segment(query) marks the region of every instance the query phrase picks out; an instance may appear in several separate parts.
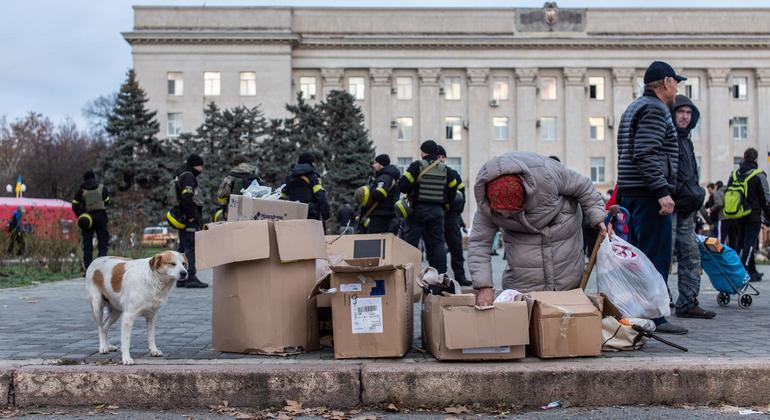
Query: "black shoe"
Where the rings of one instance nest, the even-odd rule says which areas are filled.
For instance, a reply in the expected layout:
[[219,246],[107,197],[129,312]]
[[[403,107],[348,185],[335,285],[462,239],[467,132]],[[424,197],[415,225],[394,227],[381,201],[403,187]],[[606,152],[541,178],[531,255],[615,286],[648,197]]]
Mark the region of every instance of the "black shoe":
[[196,278],[195,277],[187,280],[185,286],[187,288],[207,288],[208,284],[201,282]]
[[762,278],[763,274],[761,273],[754,273],[750,275],[750,282],[758,282],[762,281]]
[[656,326],[656,332],[668,334],[678,335],[682,335],[687,334],[688,330],[686,328],[667,322]]
[[178,280],[176,283],[176,287],[179,288],[185,288],[186,286],[186,280]]
[[491,255],[496,256],[500,255],[499,254],[496,250],[494,251],[493,251]]
[[693,306],[690,310],[683,312],[676,311],[676,316],[682,318],[692,318],[707,319],[711,319],[715,317],[716,313],[712,311],[705,310],[697,306]]
[[460,279],[462,280],[456,280],[459,285],[465,287],[469,287],[473,285],[473,282],[469,280],[465,279]]

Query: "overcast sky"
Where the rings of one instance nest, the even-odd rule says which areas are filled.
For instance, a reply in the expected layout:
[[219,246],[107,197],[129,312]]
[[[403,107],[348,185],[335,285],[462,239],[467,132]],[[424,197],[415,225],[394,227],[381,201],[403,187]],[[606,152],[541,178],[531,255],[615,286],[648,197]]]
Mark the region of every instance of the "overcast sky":
[[[442,0],[373,0],[367,1],[335,0],[316,1],[214,0],[201,1],[181,0],[0,0],[0,115],[13,119],[32,111],[42,113],[58,123],[69,116],[82,125],[81,107],[89,100],[118,89],[131,62],[130,47],[119,34],[132,28],[132,5],[209,5],[331,6],[440,7],[542,7],[544,1]],[[560,7],[686,7],[770,7],[770,0],[711,0],[689,1],[654,0],[574,1],[563,0],[557,2]]]

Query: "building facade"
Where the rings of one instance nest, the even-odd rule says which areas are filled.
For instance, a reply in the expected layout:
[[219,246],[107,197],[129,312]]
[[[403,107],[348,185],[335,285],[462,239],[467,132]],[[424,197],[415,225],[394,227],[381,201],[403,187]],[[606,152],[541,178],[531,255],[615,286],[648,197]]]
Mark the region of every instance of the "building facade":
[[627,105],[641,93],[643,71],[653,60],[665,60],[689,78],[680,87],[700,107],[701,121],[693,136],[702,182],[725,180],[745,149],[752,146],[760,151],[760,164],[766,171],[770,123],[770,9],[558,9],[480,8],[458,9],[237,7],[136,7],[134,29],[122,35],[132,46],[133,66],[149,98],[149,107],[158,111],[162,137],[195,130],[203,120],[203,107],[212,100],[222,107],[260,105],[268,118],[284,116],[284,104],[294,101],[299,91],[311,101],[321,101],[330,90],[345,89],[353,95],[364,112],[370,134],[378,153],[388,153],[402,169],[418,156],[421,141],[431,137],[447,148],[450,165],[460,171],[471,190],[476,173],[488,158],[514,149],[557,156],[568,166],[590,177],[600,189],[610,188],[616,179],[616,124]]

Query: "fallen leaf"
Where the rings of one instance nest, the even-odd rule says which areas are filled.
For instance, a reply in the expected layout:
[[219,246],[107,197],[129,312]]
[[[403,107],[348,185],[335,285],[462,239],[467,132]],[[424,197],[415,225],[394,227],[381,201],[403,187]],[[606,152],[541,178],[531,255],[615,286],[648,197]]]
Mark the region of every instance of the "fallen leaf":
[[394,412],[399,412],[400,410],[397,406],[391,403],[385,408],[389,411]]
[[235,418],[238,419],[254,419],[254,416],[244,413],[238,413]]
[[377,417],[372,415],[363,415],[365,416],[360,416],[352,418],[351,420],[377,420]]
[[444,409],[444,412],[448,414],[464,414],[469,412],[468,408],[467,408],[463,406],[458,406],[454,407],[448,407]]
[[305,411],[302,407],[302,403],[296,401],[290,400],[286,400],[286,405],[283,409],[291,414],[303,414],[306,412]]
[[357,410],[351,410],[347,413],[350,415],[356,415],[361,413],[361,410],[355,409]]
[[121,407],[114,405],[110,405],[106,407],[109,409],[113,409],[112,410],[118,409]]

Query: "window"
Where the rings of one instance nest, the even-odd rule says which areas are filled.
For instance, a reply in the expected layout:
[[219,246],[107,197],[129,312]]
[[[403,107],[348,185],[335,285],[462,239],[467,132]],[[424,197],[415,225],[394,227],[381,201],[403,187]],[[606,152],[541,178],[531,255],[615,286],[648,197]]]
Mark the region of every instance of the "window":
[[539,121],[540,123],[541,139],[548,141],[556,140],[556,117],[541,117]]
[[349,77],[348,80],[348,92],[353,96],[355,100],[365,100],[365,79],[362,77]]
[[744,100],[747,99],[747,93],[748,81],[746,77],[734,77],[732,80],[732,95],[734,99]]
[[167,83],[168,89],[167,94],[171,96],[183,96],[183,74],[180,72],[168,72],[167,75]]
[[605,118],[601,117],[589,117],[590,133],[590,140],[605,140]]
[[183,113],[167,113],[167,133],[168,137],[175,137],[179,136],[182,132],[182,119]]
[[446,140],[462,140],[462,119],[459,117],[445,117],[445,124]]
[[303,98],[308,99],[315,99],[316,95],[316,77],[300,77],[299,81],[300,85],[300,91],[302,94]]
[[509,84],[507,78],[495,78],[493,81],[493,99],[498,100],[508,100],[509,90]]
[[256,96],[256,72],[240,72],[240,96]]
[[398,157],[397,160],[397,167],[402,174],[407,170],[412,161],[412,157]]
[[592,183],[605,183],[605,157],[591,157],[590,160],[590,175]]
[[462,161],[461,157],[447,157],[446,165],[451,168],[454,169],[457,173],[461,175],[461,165]]
[[556,79],[555,77],[541,77],[539,81],[540,96],[542,100],[555,100],[557,92]]
[[493,117],[494,136],[494,140],[508,140],[509,136],[509,117]]
[[634,93],[633,97],[636,98],[642,96],[644,91],[644,82],[642,77],[636,77],[635,80],[635,86]]
[[216,96],[220,95],[220,72],[204,72],[204,96]]
[[686,96],[693,100],[700,100],[699,77],[691,77],[684,81],[685,90],[684,92]]
[[604,89],[604,77],[589,77],[589,98],[597,100],[605,100]]
[[413,118],[409,117],[400,117],[396,118],[397,132],[397,140],[402,141],[411,141],[413,133]]
[[450,100],[461,100],[461,77],[446,77],[444,79],[445,99]]
[[748,125],[748,117],[734,117],[731,122],[733,130],[733,139],[738,140],[748,140],[748,131],[747,133]]
[[396,77],[397,93],[397,99],[402,100],[410,100],[413,98],[412,81],[412,77]]

